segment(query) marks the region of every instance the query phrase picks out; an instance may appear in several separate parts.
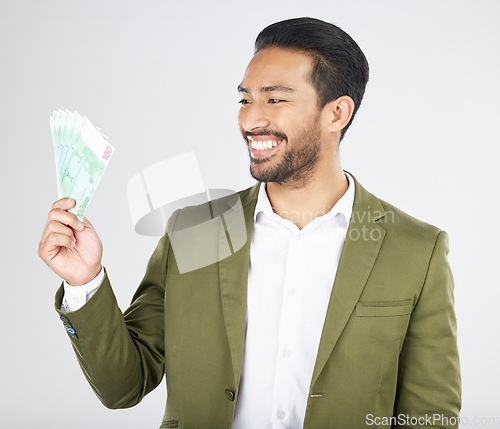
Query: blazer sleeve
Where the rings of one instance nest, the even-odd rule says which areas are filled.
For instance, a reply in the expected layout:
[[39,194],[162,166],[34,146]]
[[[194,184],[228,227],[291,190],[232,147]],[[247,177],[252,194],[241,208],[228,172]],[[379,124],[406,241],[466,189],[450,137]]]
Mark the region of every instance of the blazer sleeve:
[[461,383],[457,342],[456,319],[454,311],[453,280],[447,257],[449,251],[447,234],[443,230],[437,236],[422,290],[412,313],[407,333],[400,356],[397,394],[394,415],[402,416],[396,428],[414,428],[413,422],[420,418],[420,422],[417,427],[423,426],[438,428],[458,428],[458,418],[461,405]]
[[131,305],[123,315],[117,304],[107,273],[99,289],[85,305],[75,312],[63,313],[59,310],[63,292],[61,287],[57,293],[55,305],[66,327],[70,326],[69,335],[78,360],[86,378],[102,403],[109,408],[127,408],[135,405],[161,382],[164,372],[164,300],[169,242],[167,233],[159,242],[149,261],[145,275],[132,300]]

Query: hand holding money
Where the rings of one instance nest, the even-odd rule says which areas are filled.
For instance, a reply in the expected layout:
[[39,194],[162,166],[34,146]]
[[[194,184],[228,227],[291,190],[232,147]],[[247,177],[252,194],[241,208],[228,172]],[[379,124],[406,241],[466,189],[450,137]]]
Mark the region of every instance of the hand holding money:
[[71,285],[78,286],[88,283],[101,271],[102,243],[91,223],[85,218],[82,223],[74,214],[67,211],[75,206],[74,200],[67,198],[63,198],[54,203],[48,217],[46,227],[43,233],[39,246],[38,254],[42,259],[54,272]]
[[88,119],[75,112],[57,111],[50,117],[51,132],[54,145],[58,191],[60,199],[54,203],[48,217],[46,226],[39,245],[38,254],[54,272],[73,286],[83,285],[95,278],[101,269],[102,243],[92,225],[84,216],[90,201],[100,181],[114,150],[102,133],[92,125]]

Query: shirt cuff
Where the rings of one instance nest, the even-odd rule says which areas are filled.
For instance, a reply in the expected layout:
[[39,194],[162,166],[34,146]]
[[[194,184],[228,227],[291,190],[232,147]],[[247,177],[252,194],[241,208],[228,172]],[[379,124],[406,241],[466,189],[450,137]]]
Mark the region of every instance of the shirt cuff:
[[61,305],[61,311],[66,313],[78,310],[91,298],[103,282],[104,276],[104,270],[102,266],[99,274],[92,280],[88,283],[80,286],[71,286],[65,281],[63,282],[64,294]]

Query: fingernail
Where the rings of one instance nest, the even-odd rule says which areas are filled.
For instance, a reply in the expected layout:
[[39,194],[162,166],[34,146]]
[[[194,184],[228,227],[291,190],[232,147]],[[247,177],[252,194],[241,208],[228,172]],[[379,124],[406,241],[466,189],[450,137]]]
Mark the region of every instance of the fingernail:
[[77,227],[78,225],[78,229],[83,229],[84,227],[84,223],[78,220]]

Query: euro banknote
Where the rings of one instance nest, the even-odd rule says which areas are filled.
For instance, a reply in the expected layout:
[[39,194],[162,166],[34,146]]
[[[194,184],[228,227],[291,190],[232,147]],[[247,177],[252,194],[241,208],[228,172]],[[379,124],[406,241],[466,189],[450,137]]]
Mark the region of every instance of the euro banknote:
[[108,138],[85,117],[75,112],[57,110],[50,116],[50,125],[55,154],[56,172],[59,198],[68,197],[76,201],[75,206],[69,211],[75,214],[82,221],[85,213],[110,160],[114,152],[113,146],[108,142]]

